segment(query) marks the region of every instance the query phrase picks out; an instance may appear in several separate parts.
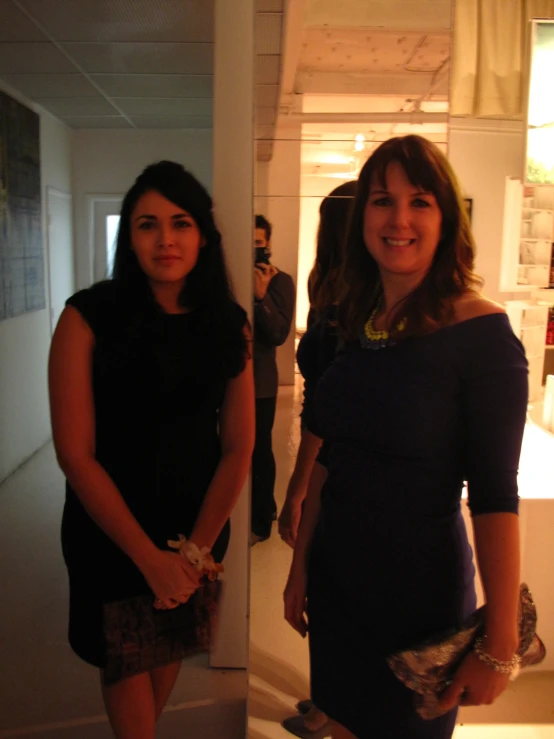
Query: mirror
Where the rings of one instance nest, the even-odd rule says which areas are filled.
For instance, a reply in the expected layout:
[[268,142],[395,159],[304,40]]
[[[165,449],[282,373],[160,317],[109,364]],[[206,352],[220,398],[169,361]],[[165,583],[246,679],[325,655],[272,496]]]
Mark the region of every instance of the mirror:
[[[449,78],[452,38],[450,1],[413,3],[403,2],[370,3],[311,0],[288,3],[280,48],[258,47],[256,61],[256,174],[255,213],[264,214],[273,225],[272,258],[278,268],[293,276],[297,290],[295,323],[285,344],[276,350],[280,382],[272,446],[277,463],[275,497],[280,512],[300,441],[300,420],[303,383],[295,363],[295,348],[306,327],[309,305],[306,282],[314,260],[320,204],[324,196],[339,185],[355,178],[372,150],[389,137],[414,132],[426,136],[446,151],[448,143]],[[253,739],[287,735],[276,724],[295,714],[295,702],[309,697],[308,647],[282,618],[282,595],[291,559],[291,549],[280,539],[274,522],[270,539],[251,548],[251,628],[249,728]],[[282,67],[279,106],[270,107],[279,89],[274,89],[279,62]]]
[[[472,228],[478,248],[476,270],[485,279],[485,295],[501,303],[520,297],[517,292],[504,290],[500,283],[505,177],[522,177],[524,137],[520,110],[502,109],[503,100],[494,92],[500,88],[515,98],[522,73],[486,68],[479,104],[466,92],[479,86],[481,35],[496,46],[493,17],[498,9],[488,6],[483,27],[470,25],[472,4],[456,3],[456,28],[452,23],[454,3],[443,1],[363,3],[354,1],[308,0],[288,5],[281,47],[265,54],[263,47],[257,51],[256,130],[257,157],[255,211],[266,215],[273,225],[273,255],[276,265],[295,277],[297,292],[295,329],[278,353],[280,380],[273,444],[277,465],[275,496],[279,510],[284,500],[299,444],[303,383],[294,359],[295,348],[306,327],[308,310],[307,279],[314,260],[319,206],[323,197],[338,185],[354,178],[373,149],[387,137],[412,132],[428,137],[446,151],[471,206]],[[269,540],[253,547],[251,558],[251,641],[249,722],[252,739],[288,736],[278,724],[297,715],[297,702],[310,697],[308,646],[282,618],[282,595],[292,556],[291,549],[280,539],[275,523]],[[523,577],[530,579],[544,622],[551,618],[551,591],[535,544],[543,516],[552,517],[552,474],[546,463],[553,451],[531,424],[526,430],[520,474]],[[551,662],[546,662],[518,680],[515,690],[487,710],[488,723],[548,722]],[[456,730],[455,737],[484,737],[483,709],[464,708],[462,715],[464,726]],[[457,108],[453,118],[450,79],[452,61],[468,56],[467,65],[458,63]],[[282,63],[281,92],[276,109],[271,108],[275,71]],[[526,690],[539,691],[532,710],[524,710]],[[519,17],[502,18],[501,29],[521,27]]]

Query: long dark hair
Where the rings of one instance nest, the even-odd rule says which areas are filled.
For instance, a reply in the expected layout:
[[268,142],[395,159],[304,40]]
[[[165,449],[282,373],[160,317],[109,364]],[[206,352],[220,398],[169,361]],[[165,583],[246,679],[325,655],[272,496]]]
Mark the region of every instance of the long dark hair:
[[237,309],[224,257],[221,235],[214,220],[212,199],[202,184],[180,164],[170,161],[161,161],[145,168],[127,193],[122,203],[112,277],[120,294],[128,305],[140,315],[159,310],[146,276],[142,270],[131,247],[131,216],[139,197],[150,191],[157,192],[193,217],[205,242],[199,252],[197,263],[188,275],[179,297],[179,304],[196,312],[201,318],[207,330],[214,331],[213,340],[223,342],[223,346],[244,358],[246,351],[246,342],[243,332],[242,312]]
[[317,238],[316,258],[308,279],[308,293],[311,307],[316,317],[321,314],[328,308],[338,302],[339,294],[339,276],[344,256],[344,242],[348,232],[349,220],[352,210],[357,187],[357,181],[348,181],[335,188],[322,200],[319,210],[320,217]]
[[361,170],[346,246],[339,311],[339,322],[342,339],[347,342],[356,341],[370,312],[382,297],[382,288],[378,266],[366,247],[363,236],[364,214],[371,185],[376,182],[386,189],[386,175],[388,166],[395,161],[402,167],[411,183],[434,195],[442,215],[441,236],[431,267],[424,279],[403,304],[401,312],[407,319],[406,329],[402,332],[401,337],[426,334],[452,321],[454,298],[483,284],[474,272],[475,247],[467,213],[456,177],[446,157],[435,145],[420,136],[408,135],[387,140],[373,152]]

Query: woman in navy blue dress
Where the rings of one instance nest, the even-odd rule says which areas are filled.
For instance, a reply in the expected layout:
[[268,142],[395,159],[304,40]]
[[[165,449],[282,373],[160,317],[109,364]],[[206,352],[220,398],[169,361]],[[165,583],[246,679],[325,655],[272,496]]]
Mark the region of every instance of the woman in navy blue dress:
[[463,482],[467,481],[479,568],[487,604],[485,652],[501,663],[511,664],[518,642],[519,553],[517,471],[527,404],[527,365],[522,346],[513,333],[503,308],[479,295],[474,268],[474,245],[456,179],[444,155],[433,145],[416,135],[388,140],[373,153],[361,171],[345,260],[344,291],[339,307],[340,352],[317,386],[311,431],[324,440],[325,456],[314,466],[285,594],[285,617],[304,637],[309,625],[312,699],[332,720],[334,739],[448,739],[453,733],[458,705],[491,703],[506,687],[509,675],[493,669],[473,652],[465,659],[443,699],[444,716],[427,722],[415,713],[413,694],[392,675],[385,656],[458,624],[475,609],[474,566],[460,507]]

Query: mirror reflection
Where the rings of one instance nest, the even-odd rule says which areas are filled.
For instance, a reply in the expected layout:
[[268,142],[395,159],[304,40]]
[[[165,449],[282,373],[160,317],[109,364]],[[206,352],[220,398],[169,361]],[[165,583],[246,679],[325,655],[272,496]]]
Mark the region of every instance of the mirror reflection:
[[[313,282],[317,264],[326,201],[341,184],[354,183],[369,155],[386,139],[415,132],[436,144],[448,157],[458,177],[477,247],[476,272],[484,278],[484,295],[507,308],[513,331],[520,336],[512,304],[534,299],[533,288],[524,293],[503,278],[506,261],[517,268],[518,256],[508,256],[506,231],[517,240],[521,226],[505,225],[512,207],[506,196],[506,178],[523,178],[524,100],[518,99],[519,109],[513,102],[518,83],[525,85],[525,64],[506,86],[506,99],[494,96],[493,73],[480,67],[478,58],[488,40],[492,46],[490,9],[485,12],[486,27],[471,25],[469,3],[457,3],[456,14],[450,2],[418,3],[417,15],[411,3],[331,3],[316,1],[294,4],[283,31],[281,93],[277,109],[266,102],[273,83],[267,58],[258,50],[256,99],[257,103],[257,155],[255,213],[263,214],[272,224],[272,258],[277,266],[295,279],[297,294],[294,332],[277,352],[279,383],[273,441],[276,470],[275,501],[281,519],[273,524],[270,538],[253,546],[251,558],[251,645],[249,726],[255,739],[272,736],[331,736],[326,715],[311,704],[309,646],[282,618],[282,595],[292,558],[290,530],[296,528],[300,514],[287,505],[292,491],[308,486],[299,468],[299,459],[313,457],[303,412],[308,386],[303,377],[303,356],[295,354],[313,313]],[[540,549],[535,538],[541,515],[552,514],[550,475],[546,462],[553,439],[541,429],[544,393],[541,358],[537,396],[529,406],[519,473],[523,576],[529,580],[540,609],[541,624],[551,609],[549,588],[543,576]],[[459,713],[455,737],[476,736],[474,724],[547,720],[548,694],[540,689],[533,711],[527,710],[525,694],[548,682],[553,663],[548,658],[527,673],[488,710],[464,706]],[[471,522],[464,495],[463,515],[473,547]],[[543,321],[533,334],[543,345],[547,327]],[[503,28],[515,28],[516,19],[501,13]],[[476,582],[478,604],[484,601],[479,578]],[[549,643],[549,629],[540,635]]]

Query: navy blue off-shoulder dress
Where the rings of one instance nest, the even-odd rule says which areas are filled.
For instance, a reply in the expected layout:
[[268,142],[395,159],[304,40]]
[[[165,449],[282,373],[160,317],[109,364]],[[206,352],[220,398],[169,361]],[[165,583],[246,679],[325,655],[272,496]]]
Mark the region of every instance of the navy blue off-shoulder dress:
[[328,478],[321,494],[321,514],[311,547],[308,577],[308,609],[313,703],[360,739],[449,739],[454,729],[456,710],[434,721],[423,721],[414,711],[412,693],[399,682],[386,665],[385,656],[457,624],[475,608],[474,565],[460,506],[463,485],[466,480],[472,516],[501,512],[518,513],[517,471],[527,403],[527,364],[521,343],[514,335],[505,313],[478,317],[375,351],[358,345],[343,349],[318,382],[308,429],[325,439]]

